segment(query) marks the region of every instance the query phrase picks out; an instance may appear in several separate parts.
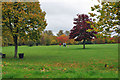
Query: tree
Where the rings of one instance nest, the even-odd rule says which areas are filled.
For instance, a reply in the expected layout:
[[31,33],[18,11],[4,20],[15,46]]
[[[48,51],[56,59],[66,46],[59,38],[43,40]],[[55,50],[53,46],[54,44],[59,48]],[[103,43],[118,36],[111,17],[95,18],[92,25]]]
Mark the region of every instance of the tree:
[[47,34],[53,36],[53,32],[51,30],[47,30],[43,32]]
[[26,2],[28,3],[20,2],[3,2],[2,5],[2,23],[3,33],[7,31],[9,32],[9,33],[13,38],[14,43],[15,47],[15,53],[14,58],[17,58],[17,52],[18,48],[17,50],[18,44],[17,45],[18,39],[18,37],[23,38],[23,36],[24,36],[28,37],[29,35],[29,40],[38,39],[40,36],[41,31],[43,31],[47,25],[46,23],[45,16],[46,13],[41,10],[39,2]]
[[[93,5],[95,6],[91,7],[91,11],[96,11],[100,14],[93,13],[95,12],[89,13],[92,18],[93,16],[94,20],[95,21],[97,21],[95,23],[99,30],[99,32],[101,32],[106,35],[109,35],[110,37],[111,33],[115,32],[113,33],[120,33],[120,30],[118,26],[120,25],[120,24],[119,22],[120,18],[119,14],[120,15],[119,9],[120,1],[118,2],[102,2],[101,5]],[[96,18],[98,19],[95,19]]]
[[41,45],[50,45],[51,39],[50,40],[51,36],[52,35],[48,35],[48,34],[43,32],[41,35],[40,41]]
[[88,32],[89,29],[93,30],[92,29],[94,28],[91,28],[92,23],[91,19],[89,19],[88,15],[84,14],[79,15],[81,14],[77,14],[78,18],[76,18],[74,19],[75,23],[74,21],[75,26],[70,30],[70,33],[69,38],[71,39],[75,39],[75,41],[82,41],[83,39],[83,49],[85,49],[85,42],[86,40],[90,40],[94,37],[97,37],[93,34],[97,34],[97,32],[95,31],[90,31]]
[[64,35],[65,33],[66,37],[67,35],[68,37],[70,32],[69,31],[65,31]]
[[116,36],[114,36],[115,43],[120,43],[120,37]]
[[57,43],[57,41],[53,39],[51,42],[51,45],[56,45]]
[[57,36],[52,36],[51,34],[50,39],[50,44],[52,45],[56,45],[58,43],[57,40]]
[[57,34],[58,37],[64,34],[63,31],[64,30],[60,30]]
[[57,36],[58,42],[63,43],[68,41],[69,39],[69,37],[64,34],[62,35],[58,37]]
[[5,35],[3,36],[2,37],[2,46],[6,46],[13,45],[14,44],[13,39],[13,38],[9,33],[11,32],[7,31],[9,32],[5,32],[1,35]]

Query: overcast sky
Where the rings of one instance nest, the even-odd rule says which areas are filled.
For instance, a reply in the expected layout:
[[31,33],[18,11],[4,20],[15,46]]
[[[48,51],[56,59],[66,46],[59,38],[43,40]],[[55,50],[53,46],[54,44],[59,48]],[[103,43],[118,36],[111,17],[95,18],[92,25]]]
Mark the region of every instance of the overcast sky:
[[46,30],[52,30],[54,34],[58,33],[59,30],[68,30],[72,29],[73,25],[73,20],[76,16],[79,12],[79,14],[84,14],[82,13],[87,14],[91,11],[91,6],[94,6],[94,4],[98,4],[98,1],[96,0],[39,0],[41,5],[42,10],[46,12],[46,19],[48,24],[46,28]]

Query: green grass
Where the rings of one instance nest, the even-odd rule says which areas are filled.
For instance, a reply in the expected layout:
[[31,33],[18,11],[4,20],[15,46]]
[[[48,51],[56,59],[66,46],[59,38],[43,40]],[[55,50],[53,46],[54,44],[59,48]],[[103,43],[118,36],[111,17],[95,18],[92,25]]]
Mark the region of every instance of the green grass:
[[[20,58],[15,59],[13,58],[14,54],[14,46],[4,47],[2,48],[3,52],[4,53],[5,53],[7,57],[4,59],[1,60],[3,61],[2,64],[3,64],[2,71],[3,72],[2,77],[5,78],[117,78],[118,76],[118,44],[94,44],[90,45],[86,45],[86,49],[82,49],[83,46],[81,45],[69,45],[69,47],[59,47],[58,45],[56,46],[35,46],[31,47],[25,46],[19,46],[18,51],[19,53],[23,53],[25,54],[24,59],[18,59]],[[104,68],[105,64],[108,64],[109,66],[114,65],[113,68]]]

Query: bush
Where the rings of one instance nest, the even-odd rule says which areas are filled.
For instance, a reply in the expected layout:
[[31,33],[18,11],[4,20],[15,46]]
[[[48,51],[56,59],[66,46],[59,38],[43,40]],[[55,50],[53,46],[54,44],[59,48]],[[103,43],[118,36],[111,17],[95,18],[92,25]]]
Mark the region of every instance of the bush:
[[30,47],[34,45],[34,41],[28,41],[28,46],[30,46]]
[[47,46],[51,45],[50,44],[50,39],[48,38],[44,41],[46,41],[45,44]]
[[35,42],[36,46],[40,45],[40,40],[38,40]]
[[[101,39],[102,38],[98,38],[92,41],[94,44],[105,44],[105,40]],[[106,41],[107,43],[109,42],[107,41]]]
[[52,40],[51,43],[51,45],[56,45],[57,43],[57,41],[56,40]]

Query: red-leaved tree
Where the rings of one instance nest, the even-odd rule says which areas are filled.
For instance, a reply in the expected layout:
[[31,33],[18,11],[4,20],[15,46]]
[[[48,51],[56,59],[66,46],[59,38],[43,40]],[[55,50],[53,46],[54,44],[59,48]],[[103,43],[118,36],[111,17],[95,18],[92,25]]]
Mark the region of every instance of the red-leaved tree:
[[64,34],[58,37],[57,38],[58,42],[63,43],[68,41],[69,39],[69,37]]
[[[95,38],[97,37],[93,34],[97,34],[97,32],[93,30],[94,29],[90,26],[93,25],[92,19],[89,18],[88,15],[84,14],[80,14],[82,15],[78,14],[76,15],[79,17],[75,18],[74,19],[75,23],[74,21],[75,26],[70,30],[70,33],[69,38],[71,39],[75,39],[75,41],[82,41],[83,39],[83,49],[85,49],[85,41],[87,40],[91,40],[94,36]],[[88,31],[89,28],[91,31]]]

